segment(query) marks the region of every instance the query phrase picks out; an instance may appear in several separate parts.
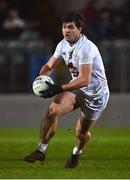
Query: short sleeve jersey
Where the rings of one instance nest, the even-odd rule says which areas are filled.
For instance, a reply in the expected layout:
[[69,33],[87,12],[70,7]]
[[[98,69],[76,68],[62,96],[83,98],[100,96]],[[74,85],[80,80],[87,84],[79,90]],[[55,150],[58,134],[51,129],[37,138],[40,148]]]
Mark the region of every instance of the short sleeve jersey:
[[59,43],[57,46],[53,56],[58,59],[63,58],[66,64],[70,71],[72,78],[72,80],[78,77],[79,73],[79,66],[82,64],[92,64],[92,75],[91,80],[88,86],[81,88],[82,91],[91,91],[95,90],[99,88],[107,85],[107,81],[106,77],[103,63],[102,58],[98,49],[94,43],[87,39],[87,37],[83,34],[81,34],[80,37],[76,43],[72,46],[64,39],[60,42]]

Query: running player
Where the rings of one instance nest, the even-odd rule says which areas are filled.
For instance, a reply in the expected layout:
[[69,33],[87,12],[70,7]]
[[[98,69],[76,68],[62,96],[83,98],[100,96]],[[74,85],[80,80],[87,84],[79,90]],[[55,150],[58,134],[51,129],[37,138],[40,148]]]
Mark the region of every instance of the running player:
[[82,32],[82,28],[83,22],[81,16],[77,13],[71,12],[64,15],[62,19],[62,31],[64,39],[58,44],[55,51],[53,55],[46,64],[42,67],[40,71],[40,75],[46,74],[53,69],[62,57],[70,71],[72,76],[72,80],[68,83],[64,84],[61,86],[51,84],[46,82],[49,87],[47,91],[41,91],[41,96],[45,98],[50,98],[54,96],[54,98],[48,109],[47,113],[43,119],[41,124],[40,133],[40,140],[39,145],[36,151],[29,155],[25,157],[25,161],[31,162],[35,162],[37,160],[44,161],[47,148],[50,140],[55,133],[57,126],[57,121],[59,117],[65,114],[78,108],[81,108],[81,113],[77,121],[76,130],[76,137],[77,139],[76,144],[72,151],[72,153],[65,165],[65,168],[74,168],[76,167],[83,152],[83,148],[86,142],[88,142],[91,137],[90,129],[100,117],[108,102],[109,96],[109,90],[105,73],[103,62],[100,54],[98,49],[95,44],[88,39]]

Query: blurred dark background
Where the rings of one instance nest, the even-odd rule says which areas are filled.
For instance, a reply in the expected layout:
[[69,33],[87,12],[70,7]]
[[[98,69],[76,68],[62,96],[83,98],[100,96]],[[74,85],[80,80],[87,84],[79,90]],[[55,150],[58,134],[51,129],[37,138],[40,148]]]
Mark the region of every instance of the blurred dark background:
[[[98,46],[103,58],[109,85],[111,92],[122,93],[130,93],[130,27],[130,0],[117,0],[119,1],[111,0],[66,0],[65,2],[60,0],[39,0],[35,1],[29,0],[0,0],[0,93],[28,93],[32,92],[31,87],[32,82],[37,75],[41,67],[48,59],[52,54],[57,43],[62,39],[60,19],[65,12],[76,10],[80,12],[84,18],[85,22],[84,32],[88,38],[94,42]],[[69,75],[65,68],[64,63],[60,63],[56,68],[52,75],[54,80],[58,83],[69,80]]]

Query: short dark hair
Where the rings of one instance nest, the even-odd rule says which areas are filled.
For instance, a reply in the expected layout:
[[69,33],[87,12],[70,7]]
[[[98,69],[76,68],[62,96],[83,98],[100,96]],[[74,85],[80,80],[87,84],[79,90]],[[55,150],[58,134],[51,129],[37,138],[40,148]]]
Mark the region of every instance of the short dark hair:
[[74,11],[75,12],[69,12],[64,15],[63,16],[61,20],[61,22],[62,24],[68,22],[74,22],[77,28],[82,27],[83,27],[84,23],[84,21],[82,17],[79,13]]

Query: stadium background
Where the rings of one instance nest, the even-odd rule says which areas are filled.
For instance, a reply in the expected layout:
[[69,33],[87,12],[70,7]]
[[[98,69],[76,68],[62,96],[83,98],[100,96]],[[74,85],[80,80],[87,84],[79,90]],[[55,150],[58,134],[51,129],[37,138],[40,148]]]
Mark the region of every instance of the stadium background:
[[[41,119],[47,108],[47,104],[49,104],[50,100],[45,100],[37,97],[32,93],[31,86],[32,81],[38,74],[40,67],[47,61],[48,57],[52,54],[56,44],[62,38],[60,26],[60,18],[64,12],[67,12],[73,10],[77,10],[81,12],[86,22],[84,31],[86,35],[96,43],[102,54],[111,93],[111,97],[107,108],[97,125],[108,126],[129,126],[130,124],[129,116],[130,98],[130,38],[130,14],[129,10],[130,0],[120,0],[116,1],[112,0],[68,0],[64,1],[58,0],[39,0],[35,1],[27,0],[0,0],[0,117],[0,127],[39,127]],[[70,77],[62,62],[55,70],[55,71],[52,75],[56,83],[62,83],[68,80]],[[24,25],[20,27],[19,23],[13,28],[5,25],[6,23],[7,17],[12,16],[10,12],[15,11]],[[72,113],[60,119],[60,125],[69,127],[74,126],[78,111],[76,113]],[[61,74],[65,74],[64,78]]]

